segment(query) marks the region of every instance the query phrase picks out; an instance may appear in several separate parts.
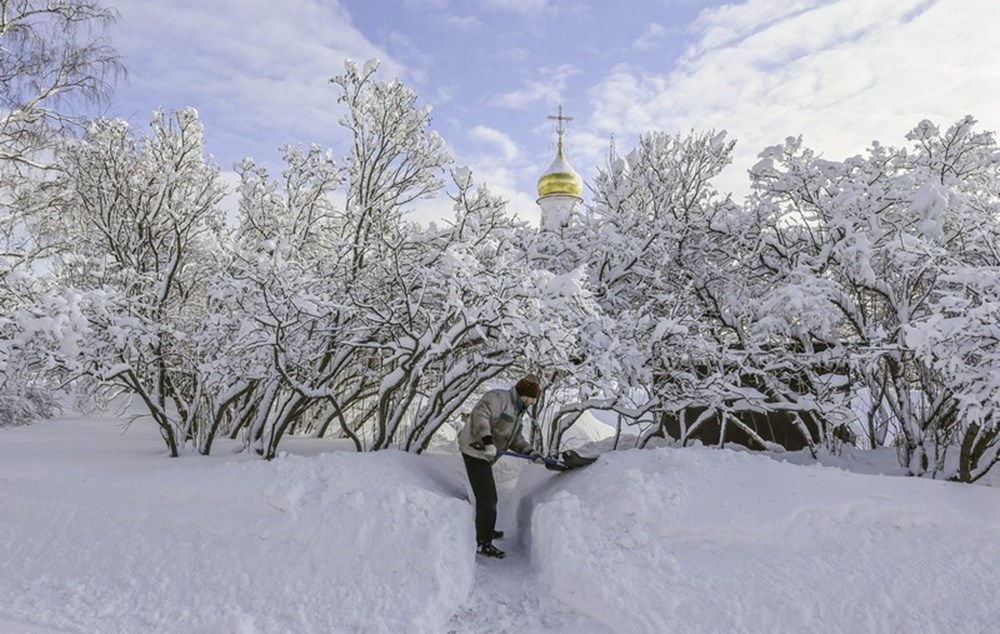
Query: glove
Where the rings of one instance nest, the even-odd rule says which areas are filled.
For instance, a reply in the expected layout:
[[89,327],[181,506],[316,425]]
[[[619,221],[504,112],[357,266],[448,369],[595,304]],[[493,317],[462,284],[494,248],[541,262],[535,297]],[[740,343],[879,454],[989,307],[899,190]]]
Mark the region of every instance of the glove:
[[545,464],[545,460],[543,455],[539,451],[532,449],[527,453],[531,458],[532,463],[537,464]]
[[483,452],[488,460],[492,461],[497,456],[497,449],[493,442],[492,434],[484,437],[481,443],[472,445]]

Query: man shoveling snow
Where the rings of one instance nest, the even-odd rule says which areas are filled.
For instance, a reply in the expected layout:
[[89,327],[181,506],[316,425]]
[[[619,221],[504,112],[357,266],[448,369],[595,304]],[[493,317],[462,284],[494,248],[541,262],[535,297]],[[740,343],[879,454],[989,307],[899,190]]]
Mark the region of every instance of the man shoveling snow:
[[521,436],[521,417],[528,408],[537,401],[541,390],[537,376],[530,374],[519,380],[511,389],[496,389],[488,391],[473,408],[468,422],[459,433],[458,439],[469,480],[475,499],[477,552],[485,556],[503,558],[506,554],[492,543],[503,535],[495,528],[497,513],[497,492],[492,466],[499,458],[499,452],[511,450],[529,457],[538,464],[545,464],[544,457]]

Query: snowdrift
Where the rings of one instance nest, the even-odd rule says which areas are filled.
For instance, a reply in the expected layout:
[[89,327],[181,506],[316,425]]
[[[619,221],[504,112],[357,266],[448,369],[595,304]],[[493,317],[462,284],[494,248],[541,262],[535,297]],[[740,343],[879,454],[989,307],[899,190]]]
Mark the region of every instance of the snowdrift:
[[[464,495],[449,456],[422,457],[391,451],[365,455],[339,452],[307,457],[286,456],[269,463],[243,456],[162,458],[146,452],[123,479],[122,458],[113,451],[74,452],[71,444],[50,446],[54,454],[17,459],[17,438],[37,435],[47,423],[4,432],[0,449],[0,508],[5,509],[0,528],[0,632],[32,624],[40,631],[232,633],[301,632],[430,632],[444,624],[473,588],[475,562],[472,509]],[[113,430],[101,443],[116,443]],[[147,449],[155,448],[155,439],[147,437]],[[100,459],[117,461],[102,468]],[[67,442],[54,433],[52,443]]]
[[759,455],[699,448],[661,449],[607,453],[595,465],[564,475],[533,492],[521,507],[531,509],[532,560],[559,601],[618,632],[865,632],[918,631],[981,632],[994,630],[998,619],[1000,498],[996,489],[905,478],[858,475],[831,468],[794,466]]
[[288,439],[289,452],[270,463],[220,447],[218,455],[166,458],[154,428],[135,426],[122,434],[117,420],[64,419],[0,431],[0,632],[20,634],[67,632],[133,633],[282,634],[286,632],[476,634],[487,631],[618,633],[705,632],[987,632],[1000,622],[1000,488],[853,473],[832,467],[794,465],[758,454],[700,448],[628,450],[605,453],[594,465],[561,474],[509,458],[497,464],[507,560],[475,560],[472,507],[465,498],[466,480],[459,456],[447,453],[417,456],[396,451],[357,454],[318,439]]

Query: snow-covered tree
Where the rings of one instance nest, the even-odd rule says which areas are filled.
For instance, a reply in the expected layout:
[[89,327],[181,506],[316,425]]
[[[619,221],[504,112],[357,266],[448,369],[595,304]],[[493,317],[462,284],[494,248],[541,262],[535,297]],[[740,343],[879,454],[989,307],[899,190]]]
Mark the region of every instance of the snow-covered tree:
[[935,290],[928,315],[904,327],[904,341],[928,366],[953,399],[948,405],[954,437],[948,438],[959,445],[957,468],[954,478],[963,482],[976,482],[1000,461],[1000,423],[997,413],[1000,408],[1000,288],[1000,266],[954,269],[941,275],[941,287]]
[[341,365],[334,353],[340,319],[339,264],[346,256],[338,236],[337,218],[342,212],[335,204],[336,192],[343,182],[343,174],[330,153],[314,145],[305,151],[295,147],[285,147],[285,167],[280,181],[272,180],[264,169],[248,158],[239,168],[239,223],[225,274],[215,285],[212,295],[213,332],[217,333],[209,345],[218,351],[211,370],[220,389],[215,391],[213,408],[220,431],[234,437],[240,432],[263,453],[266,445],[272,451],[287,427],[308,418],[309,409],[323,399],[306,386],[323,381],[333,366]]
[[352,136],[352,147],[346,158],[348,174],[346,208],[341,230],[351,244],[351,272],[359,274],[369,257],[377,257],[386,245],[378,237],[395,232],[412,202],[432,195],[443,187],[443,168],[451,159],[443,140],[430,126],[430,106],[417,106],[417,93],[398,81],[376,81],[375,76],[380,66],[377,60],[369,60],[362,69],[350,60],[345,65],[345,72],[329,80],[341,90],[338,100],[348,108],[340,123]]
[[332,429],[354,439],[359,449],[380,447],[394,439],[393,428],[383,416],[383,426],[370,427],[373,403],[388,402],[379,386],[386,385],[380,350],[394,335],[392,328],[414,282],[399,269],[426,258],[404,217],[416,199],[432,195],[443,186],[444,169],[450,159],[440,138],[430,128],[429,108],[416,106],[416,93],[396,81],[377,81],[378,62],[372,61],[361,67],[348,60],[344,73],[330,81],[339,87],[338,99],[347,107],[341,122],[351,137],[350,149],[338,166],[331,153],[313,147],[307,152],[288,148],[282,183],[270,181],[264,170],[247,161],[241,168],[239,236],[229,273],[234,283],[218,292],[235,303],[230,320],[243,339],[230,353],[243,352],[260,360],[251,365],[255,374],[232,384],[250,386],[239,404],[241,412],[233,415],[234,426],[267,457],[272,457],[283,435],[292,429],[324,435]]
[[914,474],[943,472],[948,448],[956,443],[962,430],[956,417],[956,387],[943,380],[931,357],[917,352],[906,340],[907,329],[915,322],[930,319],[939,309],[932,302],[944,286],[943,273],[957,267],[996,266],[997,151],[992,135],[973,131],[974,121],[967,117],[943,132],[925,120],[907,136],[914,146],[908,150],[874,144],[867,154],[839,162],[820,159],[796,138],[766,151],[752,173],[755,191],[752,207],[762,227],[761,261],[775,276],[760,304],[765,313],[757,327],[821,343],[828,349],[844,351],[850,363],[853,383],[868,399],[869,443],[880,444],[888,433],[899,449],[901,461]]
[[504,203],[483,188],[474,186],[469,169],[455,170],[454,219],[452,226],[412,233],[399,241],[391,256],[380,263],[387,295],[364,316],[374,329],[391,334],[377,347],[382,378],[367,417],[374,423],[376,447],[397,443],[411,450],[423,450],[438,430],[484,382],[515,364],[519,358],[512,353],[522,314],[534,293],[523,265],[523,251],[517,248],[517,233],[526,229],[506,213]]
[[40,226],[48,240],[72,244],[72,251],[53,260],[61,282],[86,294],[87,337],[79,357],[61,359],[68,368],[91,380],[92,389],[116,388],[140,398],[160,430],[171,453],[176,456],[180,444],[196,433],[202,421],[201,404],[200,350],[194,337],[205,321],[208,287],[220,269],[218,255],[222,233],[222,214],[218,204],[224,192],[216,167],[206,162],[201,124],[193,110],[182,110],[169,117],[155,113],[150,137],[137,138],[122,120],[98,120],[83,139],[67,143],[59,155],[59,176],[41,190],[52,202],[53,213]]
[[[653,133],[642,136],[639,146],[622,158],[613,153],[595,183],[587,247],[591,287],[603,313],[604,325],[591,324],[604,351],[593,350],[594,361],[607,368],[603,374],[614,376],[618,385],[595,392],[586,405],[607,407],[632,420],[647,422],[646,434],[663,434],[662,424],[694,406],[702,407],[738,426],[742,424],[732,411],[755,408],[769,398],[764,392],[745,384],[747,372],[757,372],[755,363],[747,362],[761,344],[748,338],[743,317],[747,307],[752,273],[744,270],[740,258],[745,242],[739,209],[713,187],[711,180],[729,163],[733,145],[723,133],[707,132],[683,136]],[[687,429],[682,420],[682,436],[695,432],[700,420]]]
[[116,19],[114,12],[91,0],[63,0],[56,2],[37,0],[12,0],[3,2],[0,14],[0,47],[3,51],[0,61],[0,161],[7,179],[20,168],[44,168],[54,140],[71,132],[84,120],[86,105],[106,101],[114,81],[123,71],[119,57],[100,33]]
[[3,1],[0,13],[0,410],[0,425],[11,422],[25,422],[51,412],[52,401],[43,366],[36,366],[35,349],[46,337],[38,332],[38,343],[27,337],[26,324],[14,317],[28,319],[40,312],[37,303],[43,302],[44,282],[38,279],[39,270],[35,263],[49,256],[58,245],[46,244],[35,232],[34,217],[41,209],[24,197],[25,189],[46,176],[55,143],[63,136],[74,133],[88,107],[106,101],[112,82],[123,72],[118,56],[101,35],[103,28],[112,22],[115,14],[88,0],[74,0],[54,3],[34,0]]
[[[427,386],[426,405],[418,409],[415,429],[423,428],[417,440],[422,448],[436,429],[489,380],[501,374],[512,381],[525,372],[549,373],[575,355],[581,345],[578,314],[590,310],[590,300],[579,270],[561,276],[538,266],[529,258],[536,231],[506,214],[505,204],[482,187],[473,187],[469,170],[457,170],[455,177],[458,193],[454,196],[456,216],[450,229],[439,234],[433,247],[437,255],[425,283],[438,307],[432,312],[431,323],[447,324],[447,328],[433,327],[447,333],[437,344],[436,381]],[[540,448],[544,442],[536,416],[528,435]]]

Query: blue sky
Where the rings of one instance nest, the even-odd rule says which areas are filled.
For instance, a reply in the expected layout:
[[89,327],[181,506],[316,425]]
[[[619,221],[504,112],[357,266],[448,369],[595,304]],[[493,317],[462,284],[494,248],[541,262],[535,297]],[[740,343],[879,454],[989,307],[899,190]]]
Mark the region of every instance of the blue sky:
[[[107,113],[144,127],[152,110],[195,106],[205,124],[208,150],[224,171],[247,155],[278,170],[281,144],[318,143],[343,152],[345,137],[338,125],[336,94],[328,79],[342,71],[344,58],[382,60],[382,77],[402,79],[433,107],[434,126],[447,141],[458,163],[472,168],[476,178],[512,201],[512,209],[525,219],[537,219],[535,182],[554,157],[555,137],[549,116],[561,104],[572,119],[566,139],[568,160],[588,180],[603,163],[612,133],[620,151],[628,151],[644,131],[726,130],[737,143],[735,162],[716,183],[723,191],[745,192],[747,170],[759,152],[791,135],[803,134],[806,144],[834,160],[863,151],[874,139],[899,146],[908,130],[925,117],[945,127],[969,113],[987,130],[1000,130],[1000,65],[995,63],[1000,7],[998,0],[749,0],[737,2],[702,0],[292,0],[110,0],[121,16],[110,36],[124,57],[130,74]],[[427,219],[439,212],[433,204],[420,210],[417,219]]]

